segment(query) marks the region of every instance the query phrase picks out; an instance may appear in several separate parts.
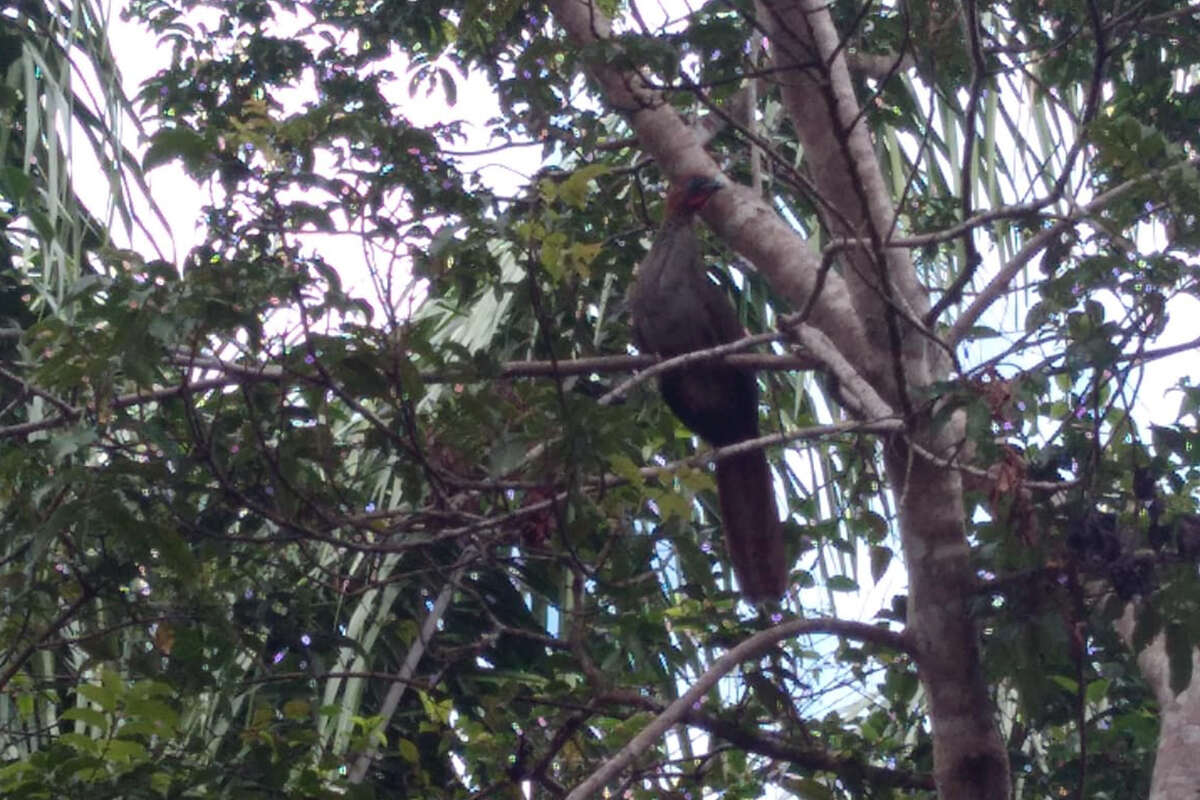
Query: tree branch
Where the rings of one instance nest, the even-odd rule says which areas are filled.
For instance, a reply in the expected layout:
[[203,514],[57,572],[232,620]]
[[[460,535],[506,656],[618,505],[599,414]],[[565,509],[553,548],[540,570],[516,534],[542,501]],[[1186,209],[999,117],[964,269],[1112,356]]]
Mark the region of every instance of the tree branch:
[[[732,184],[712,198],[701,214],[721,239],[750,261],[769,281],[773,289],[798,309],[815,290],[819,259],[767,203],[748,188]],[[701,145],[694,131],[637,72],[620,70],[601,58],[593,58],[589,66],[611,108],[626,114],[644,149],[653,156],[667,178],[673,180],[693,174],[716,175],[721,171]],[[851,303],[841,275],[830,275],[822,292],[822,302],[814,310],[811,321],[829,336],[853,363],[869,363],[866,330]],[[610,20],[589,0],[551,0],[549,7],[576,45],[593,49],[603,44],[611,29]]]
[[1160,178],[1162,171],[1157,170],[1125,182],[1105,192],[1048,228],[1031,237],[1019,251],[1006,263],[980,292],[970,306],[963,310],[950,329],[946,338],[952,349],[996,300],[1006,292],[1016,275],[1057,237],[1085,218],[1103,209],[1109,204],[1143,183]]
[[36,638],[20,651],[12,656],[12,662],[0,675],[0,692],[4,689],[29,658],[38,650],[43,642],[48,639],[56,632],[71,622],[77,612],[88,602],[96,596],[96,590],[88,585],[82,585],[80,596],[59,614]]
[[716,684],[723,677],[744,661],[761,657],[783,640],[806,634],[826,633],[873,643],[913,655],[909,642],[902,634],[874,625],[830,618],[795,619],[753,635],[726,652],[685,692],[602,766],[567,795],[567,800],[580,800],[597,796],[601,788],[629,765],[636,757],[649,748],[671,727],[684,720],[687,714]]
[[[822,748],[799,746],[777,735],[759,730],[752,730],[695,708],[685,710],[682,722],[705,731],[748,752],[791,763],[812,771],[826,771],[841,775],[862,776],[872,784],[900,788],[932,790],[935,786],[932,776],[870,765],[856,755],[841,755]],[[664,711],[664,704],[645,695],[625,690],[609,690],[601,698],[658,713]]]

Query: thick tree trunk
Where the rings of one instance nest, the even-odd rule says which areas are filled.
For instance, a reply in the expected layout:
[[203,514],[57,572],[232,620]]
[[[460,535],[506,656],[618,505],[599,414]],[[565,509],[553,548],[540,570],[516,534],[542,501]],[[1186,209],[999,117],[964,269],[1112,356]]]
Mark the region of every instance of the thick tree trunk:
[[[1176,695],[1170,687],[1170,672],[1164,634],[1158,634],[1137,656],[1137,662],[1143,677],[1154,692],[1160,707],[1160,729],[1149,800],[1173,800],[1186,797],[1195,797],[1200,786],[1200,759],[1196,756],[1200,748],[1200,679],[1200,654],[1193,650],[1193,677],[1186,690]],[[1130,603],[1117,623],[1118,631],[1126,643],[1132,647],[1137,605]]]
[[[885,406],[884,413],[870,412],[870,419],[922,418],[923,410],[911,408],[915,391],[947,375],[946,355],[917,330],[930,305],[906,251],[882,244],[893,230],[892,205],[844,65],[844,55],[827,8],[814,0],[762,0],[759,19],[768,30],[783,99],[804,147],[805,158],[829,228],[863,242],[841,272],[820,271],[819,260],[759,197],[734,187],[713,198],[703,215],[716,232],[767,276],[773,288],[797,308],[805,308],[818,286],[822,287],[806,322],[823,333],[837,350],[836,359]],[[899,507],[900,526],[909,583],[909,635],[916,645],[919,672],[928,697],[939,795],[943,800],[998,800],[1011,796],[1007,750],[998,730],[981,666],[977,629],[967,607],[975,579],[970,568],[961,483],[958,474],[909,452],[899,438],[888,441],[887,474]],[[674,109],[635,75],[598,62],[592,67],[611,105],[627,113],[640,141],[669,177],[716,173],[716,167]],[[589,44],[609,34],[609,20],[588,0],[552,0],[551,9],[579,44]],[[937,434],[919,429],[911,434],[928,452],[949,454],[954,431]]]
[[908,455],[898,446],[887,455],[887,470],[893,490],[899,500],[900,527],[909,585],[907,632],[918,654],[918,672],[927,696],[934,749],[935,779],[941,800],[1004,800],[1012,794],[1007,751],[994,720],[994,712],[981,666],[977,628],[967,606],[975,581],[969,562],[969,549],[965,534],[961,479],[957,472]]
[[[805,164],[822,199],[822,216],[831,230],[863,243],[847,252],[844,273],[857,316],[866,325],[869,357],[853,365],[888,405],[920,423],[922,411],[913,408],[915,390],[949,374],[946,356],[916,329],[930,305],[906,251],[881,246],[892,230],[894,212],[844,61],[842,47],[826,6],[816,0],[760,0],[757,13],[768,31],[782,96],[805,150]],[[961,481],[957,472],[934,464],[895,441],[888,448],[887,471],[892,492],[899,500],[900,529],[909,585],[907,632],[917,648],[919,673],[928,698],[934,745],[935,778],[942,800],[1003,800],[1012,794],[1007,751],[998,729],[981,665],[977,628],[967,604],[976,581],[970,567]],[[952,428],[938,432],[915,429],[909,434],[929,452],[950,454],[962,434]],[[845,353],[843,342],[834,334],[834,341]]]

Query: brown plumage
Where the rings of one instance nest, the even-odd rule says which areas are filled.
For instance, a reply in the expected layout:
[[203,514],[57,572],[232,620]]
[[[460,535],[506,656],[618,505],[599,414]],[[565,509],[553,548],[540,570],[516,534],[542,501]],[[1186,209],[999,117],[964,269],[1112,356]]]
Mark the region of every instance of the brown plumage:
[[[631,294],[634,339],[639,349],[668,357],[717,346],[741,338],[743,331],[733,306],[722,290],[707,277],[693,223],[695,214],[721,186],[717,181],[698,175],[673,186],[667,198],[665,219],[649,253],[638,268]],[[726,544],[744,597],[753,602],[779,599],[786,587],[788,567],[768,463],[762,450],[758,450],[718,461],[715,471]],[[728,445],[758,436],[758,387],[753,371],[709,361],[660,375],[659,387],[666,403],[688,428],[716,447]]]

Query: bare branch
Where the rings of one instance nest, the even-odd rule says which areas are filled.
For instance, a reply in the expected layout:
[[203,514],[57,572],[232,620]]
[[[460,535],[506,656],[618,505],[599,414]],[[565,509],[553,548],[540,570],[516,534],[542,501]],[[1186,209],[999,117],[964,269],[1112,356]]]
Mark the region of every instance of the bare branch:
[[951,327],[945,339],[954,348],[989,307],[1008,290],[1010,283],[1027,264],[1056,238],[1082,220],[1104,208],[1115,200],[1145,182],[1155,180],[1161,176],[1161,171],[1154,171],[1116,186],[1053,225],[1030,238],[1025,244],[979,293],[973,303],[962,312]]
[[873,643],[914,655],[907,639],[901,634],[879,626],[831,618],[794,619],[753,635],[725,653],[686,691],[614,756],[568,794],[566,800],[583,800],[598,795],[602,786],[631,764],[636,757],[649,748],[672,726],[682,721],[694,704],[700,701],[722,677],[734,670],[742,662],[763,656],[783,640],[802,635],[825,633]]
[[[783,762],[789,762],[809,770],[863,776],[872,784],[902,788],[931,790],[935,787],[932,776],[867,764],[857,755],[842,754],[812,745],[797,745],[776,734],[736,724],[694,708],[685,709],[682,721],[737,746],[749,753],[755,753]],[[657,714],[665,709],[665,704],[643,694],[624,690],[610,690],[602,695],[601,699],[651,711]]]
[[734,353],[754,346],[760,343],[766,343],[777,340],[784,335],[780,333],[766,333],[750,336],[705,350],[694,351],[670,358],[660,362],[625,381],[599,399],[599,404],[606,405],[623,396],[633,387],[659,374],[691,364],[715,359],[718,356]]
[[[713,198],[701,213],[720,238],[744,256],[767,277],[772,287],[795,307],[801,307],[814,289],[819,262],[817,257],[767,203],[747,188],[733,185]],[[718,175],[718,166],[703,149],[694,131],[641,76],[597,59],[589,65],[611,107],[627,115],[644,149],[652,155],[669,180],[695,174]],[[814,311],[812,321],[857,363],[868,363],[870,353],[862,321],[851,305],[844,282],[839,275],[830,275],[822,294],[823,301]],[[610,35],[610,20],[589,0],[552,0],[550,6],[556,18],[577,45],[595,47]]]

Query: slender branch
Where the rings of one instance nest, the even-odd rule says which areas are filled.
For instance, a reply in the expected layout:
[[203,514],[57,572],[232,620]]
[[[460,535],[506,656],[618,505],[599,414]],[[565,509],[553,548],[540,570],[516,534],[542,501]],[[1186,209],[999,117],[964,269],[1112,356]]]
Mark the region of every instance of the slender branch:
[[[900,421],[895,419],[881,419],[865,422],[855,422],[815,426],[758,437],[724,447],[695,454],[687,458],[657,466],[640,468],[637,473],[643,478],[652,478],[676,472],[685,467],[698,467],[748,452],[789,442],[847,433],[893,433],[903,430]],[[530,504],[500,516],[481,520],[456,529],[446,530],[418,540],[410,536],[401,544],[383,544],[375,546],[351,544],[354,549],[366,552],[393,552],[426,546],[433,543],[503,526],[516,520],[551,509],[566,499],[567,492],[559,492],[553,497]],[[582,485],[587,489],[610,489],[628,483],[624,478],[607,475]]]
[[1161,176],[1161,171],[1156,171],[1125,182],[1102,194],[1055,224],[1032,237],[979,293],[973,303],[961,313],[952,326],[946,338],[951,347],[955,347],[965,334],[994,302],[1007,291],[1012,280],[1034,256],[1041,252],[1055,238],[1086,217],[1104,208],[1110,203],[1145,182],[1154,180]]
[[[419,637],[411,644],[400,669],[396,675],[390,679],[392,683],[377,713],[380,730],[385,730],[410,684],[420,660],[442,621],[454,590],[464,572],[477,555],[474,545],[468,545],[459,556],[458,565],[443,587],[423,622]],[[360,754],[351,770],[348,779],[351,784],[361,784],[378,750],[372,746]]]
[[859,421],[813,426],[758,437],[705,452],[698,453],[688,458],[661,466],[641,468],[638,472],[646,477],[672,472],[686,466],[700,466],[766,447],[798,441],[845,433],[895,433],[904,430],[901,421],[893,416],[885,416],[869,421]]
[[[279,380],[282,374],[270,375],[266,370],[257,376],[242,374],[235,378],[225,377],[182,383],[177,385],[119,396],[108,406],[113,409],[120,409],[230,386],[240,385],[249,380],[270,381]],[[38,421],[19,424],[0,428],[0,439],[17,437],[44,430],[56,428],[75,421],[83,415],[86,409],[73,408],[68,412]]]
[[699,362],[711,360],[718,356],[730,354],[764,343],[776,341],[784,335],[778,332],[770,332],[745,337],[736,341],[703,350],[694,351],[664,360],[625,381],[599,399],[599,404],[608,405],[618,398],[623,396],[633,387],[659,374]]
[[75,409],[66,402],[50,392],[28,382],[19,375],[0,366],[0,376],[20,386],[24,392],[41,397],[65,414],[75,413]]
[[77,612],[97,594],[96,590],[90,586],[84,585],[78,598],[66,608],[46,627],[44,631],[20,651],[13,656],[11,664],[0,674],[0,692],[4,689],[29,658],[39,649],[44,641],[71,622]]
[[743,662],[765,655],[781,641],[801,635],[826,633],[873,643],[915,656],[914,650],[904,635],[876,625],[830,618],[811,618],[793,620],[754,634],[719,657],[693,685],[610,759],[567,795],[567,800],[582,800],[599,795],[601,788],[656,742],[668,729],[682,721],[694,704],[698,702],[726,675]]
[[[1024,203],[1005,205],[977,213],[966,219],[948,227],[924,233],[898,237],[891,237],[881,243],[882,247],[890,249],[909,249],[939,244],[959,238],[973,229],[999,220],[1018,219],[1026,219],[1040,212],[1058,200],[1052,197],[1046,197]],[[833,237],[823,249],[823,252],[838,252],[852,248],[866,247],[872,244],[867,239],[851,237]]]
[[[777,292],[795,307],[802,307],[812,291],[819,260],[794,231],[767,202],[745,187],[733,184],[707,204],[702,216],[720,237],[755,265]],[[636,72],[619,68],[597,56],[590,61],[589,70],[598,82],[610,108],[626,115],[644,150],[653,156],[669,180],[690,174],[718,175],[720,169],[676,110]],[[823,290],[823,302],[813,311],[813,323],[825,330],[856,363],[871,363],[864,323],[855,312],[841,275],[831,274]],[[554,16],[578,46],[595,47],[608,37],[612,24],[592,0],[551,0],[549,4]]]
[[[288,378],[296,381],[323,384],[318,378],[284,370],[274,365],[248,366],[199,355],[178,355],[173,359],[178,366],[222,372],[222,376],[121,395],[115,398],[109,408],[122,409],[249,383],[278,382]],[[577,359],[554,363],[546,361],[513,361],[501,366],[498,378],[563,376],[599,373],[618,373],[659,364],[663,359],[650,355],[616,355]],[[812,369],[818,366],[813,360],[797,355],[755,354],[731,354],[713,356],[714,360],[758,370],[782,371]],[[55,401],[62,413],[41,420],[0,427],[0,439],[18,437],[63,426],[81,418],[87,410]],[[468,373],[465,364],[463,373],[445,371],[422,373],[421,378],[428,383],[472,382],[486,379],[476,372]],[[24,382],[13,374],[12,379],[21,383],[29,391],[43,396],[45,391]],[[673,368],[686,365],[687,361]]]
[[[960,167],[961,171],[959,187],[962,219],[970,219],[972,212],[976,115],[987,68],[980,38],[980,24],[977,0],[966,0],[964,6],[967,19],[966,24],[970,45],[972,68],[972,77],[968,101],[963,123],[964,139]],[[964,236],[965,262],[963,269],[927,314],[926,320],[930,325],[945,308],[959,301],[963,292],[982,263],[972,232],[968,231]]]
[[[870,384],[840,352],[824,333],[807,323],[793,325],[790,331],[799,343],[809,352],[813,353],[838,381],[858,402],[858,412],[862,417],[881,419],[893,419],[897,417],[896,413],[879,395]],[[788,325],[790,321],[784,320],[784,326]]]
[[[681,720],[689,725],[703,730],[740,748],[746,752],[765,756],[781,762],[788,762],[808,770],[832,772],[841,775],[862,776],[874,785],[902,788],[932,790],[935,786],[932,776],[867,764],[859,754],[843,755],[821,747],[797,745],[776,734],[737,724],[694,708],[688,708]],[[657,713],[664,711],[665,704],[643,694],[626,690],[611,690],[600,696],[604,699]]]
[[[647,369],[663,363],[668,360],[655,355],[611,355],[556,361],[515,361],[502,364],[498,377],[503,378],[528,377],[547,377],[628,372],[637,369]],[[766,371],[780,371],[813,369],[820,365],[802,355],[746,354],[730,350],[727,354],[716,353],[710,359],[731,365]],[[455,375],[451,372],[429,373],[420,375],[426,383],[460,382],[471,379],[463,374]],[[708,354],[713,351],[697,351]]]
[[333,679],[349,679],[356,678],[395,682],[400,681],[424,691],[430,691],[435,688],[426,680],[406,679],[393,672],[365,670],[334,670],[326,672],[294,671],[262,674],[238,681],[238,686],[245,687],[271,683],[323,681]]

